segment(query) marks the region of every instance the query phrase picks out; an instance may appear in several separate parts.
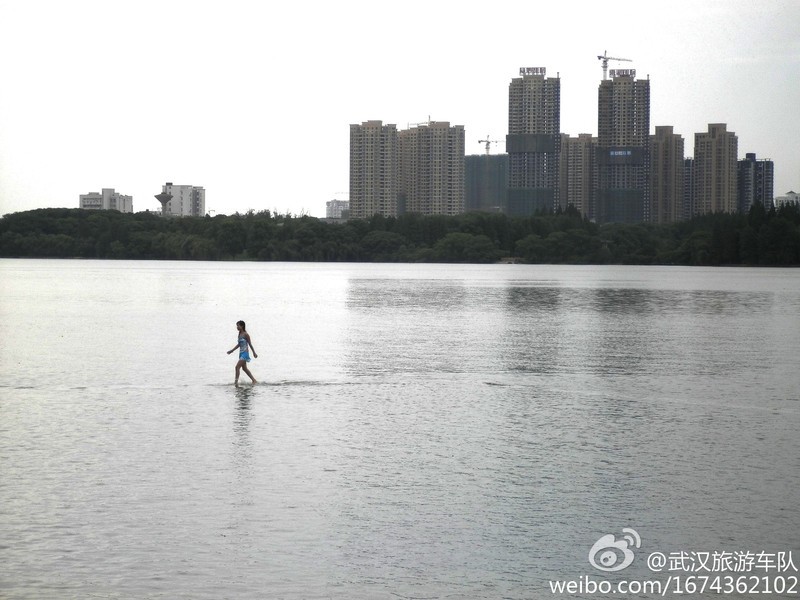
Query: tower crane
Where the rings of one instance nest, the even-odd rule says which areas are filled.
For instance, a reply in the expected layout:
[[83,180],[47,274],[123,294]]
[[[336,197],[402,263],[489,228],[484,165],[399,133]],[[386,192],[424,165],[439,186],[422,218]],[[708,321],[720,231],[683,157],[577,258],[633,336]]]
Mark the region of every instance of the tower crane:
[[480,140],[479,139],[479,143],[481,143],[485,144],[486,155],[490,155],[490,148],[491,144],[495,144],[500,143],[500,140],[492,140],[487,134],[486,139]]
[[631,59],[610,57],[607,56],[607,51],[604,51],[604,55],[598,55],[597,58],[602,61],[603,76],[603,80],[606,80],[607,78],[608,61],[610,60],[630,62],[634,62]]

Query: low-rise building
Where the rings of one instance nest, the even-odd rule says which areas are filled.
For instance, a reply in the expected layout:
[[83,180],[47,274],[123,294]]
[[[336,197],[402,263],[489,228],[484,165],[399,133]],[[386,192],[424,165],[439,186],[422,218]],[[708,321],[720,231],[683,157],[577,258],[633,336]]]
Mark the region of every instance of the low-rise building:
[[100,193],[95,192],[79,195],[79,208],[89,210],[116,210],[121,212],[132,213],[132,196],[123,195],[117,192],[112,188],[103,188]]
[[780,196],[775,198],[775,205],[777,209],[784,205],[789,204],[800,204],[800,194],[793,191],[788,191],[784,196]]
[[326,219],[343,219],[348,217],[349,213],[349,201],[341,200],[333,200],[326,202]]

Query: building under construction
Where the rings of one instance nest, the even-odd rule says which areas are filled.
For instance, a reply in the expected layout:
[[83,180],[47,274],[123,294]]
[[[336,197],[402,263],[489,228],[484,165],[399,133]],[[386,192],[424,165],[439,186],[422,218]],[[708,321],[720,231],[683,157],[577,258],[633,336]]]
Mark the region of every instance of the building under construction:
[[649,179],[650,79],[636,80],[636,70],[630,69],[610,70],[610,79],[604,79],[599,86],[598,107],[598,132],[596,161],[596,178],[593,217],[597,222],[637,223],[649,220]]
[[507,184],[508,154],[502,154],[494,155],[483,154],[479,155],[466,155],[465,160],[465,211],[503,212],[505,204]]
[[508,155],[508,170],[507,213],[512,216],[531,215],[541,211],[553,212],[559,201],[560,109],[560,78],[546,77],[546,69],[542,67],[520,69],[520,77],[513,78],[509,86],[508,134],[506,140],[506,148]]

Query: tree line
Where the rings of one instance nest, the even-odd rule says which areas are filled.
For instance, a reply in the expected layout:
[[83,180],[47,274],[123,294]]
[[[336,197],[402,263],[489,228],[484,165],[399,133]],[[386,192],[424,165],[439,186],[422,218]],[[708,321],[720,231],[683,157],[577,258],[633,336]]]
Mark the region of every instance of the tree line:
[[0,257],[205,260],[492,263],[511,257],[526,263],[597,264],[756,265],[800,265],[800,206],[791,203],[776,210],[757,205],[746,214],[715,213],[668,225],[640,224],[595,224],[571,207],[553,214],[540,214],[529,217],[509,217],[503,214],[472,212],[454,216],[424,216],[415,214],[331,223],[309,216],[295,216],[267,211],[200,217],[164,218],[154,213],[126,213],[72,209],[40,209],[4,215],[0,220]]

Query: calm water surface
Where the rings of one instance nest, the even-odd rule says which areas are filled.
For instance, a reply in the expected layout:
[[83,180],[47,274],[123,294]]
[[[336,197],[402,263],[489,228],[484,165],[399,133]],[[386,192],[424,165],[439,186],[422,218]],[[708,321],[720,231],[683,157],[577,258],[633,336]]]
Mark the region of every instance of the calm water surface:
[[[650,552],[709,551],[793,552],[800,567],[800,359],[800,270],[523,266],[250,264],[1,260],[0,282],[0,598],[356,598],[548,598],[550,580],[620,579],[590,566],[587,556],[599,537],[633,527],[642,539],[626,578],[667,578],[646,569]],[[245,319],[259,357],[250,364],[259,386],[232,386],[237,319]]]

